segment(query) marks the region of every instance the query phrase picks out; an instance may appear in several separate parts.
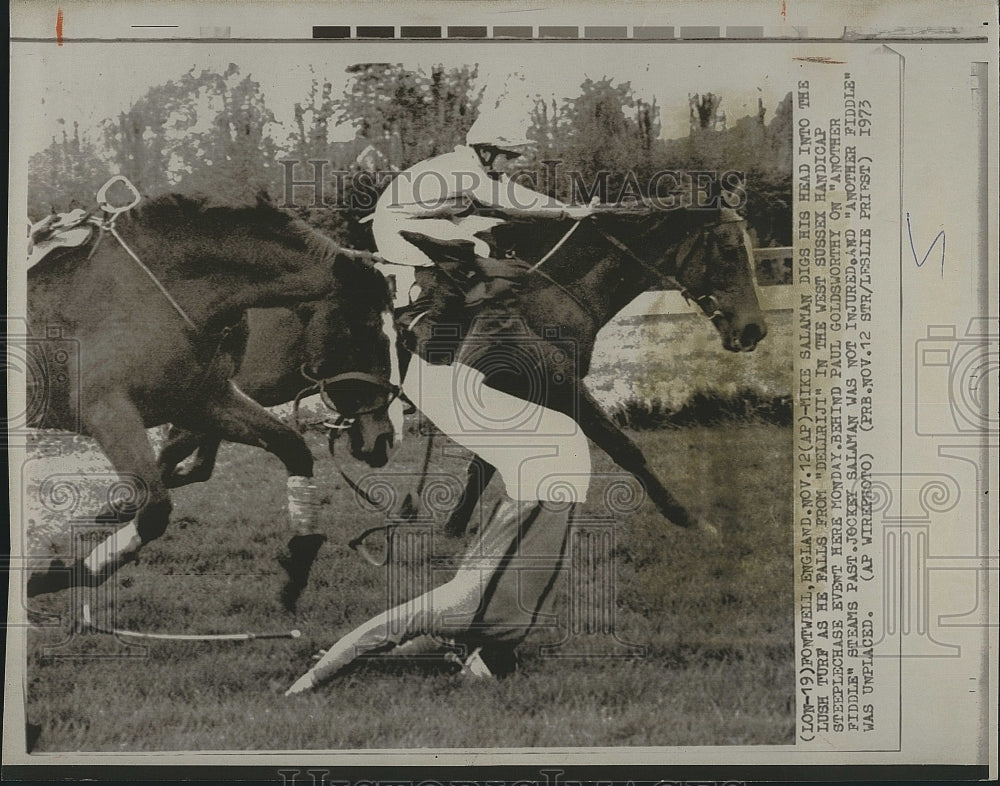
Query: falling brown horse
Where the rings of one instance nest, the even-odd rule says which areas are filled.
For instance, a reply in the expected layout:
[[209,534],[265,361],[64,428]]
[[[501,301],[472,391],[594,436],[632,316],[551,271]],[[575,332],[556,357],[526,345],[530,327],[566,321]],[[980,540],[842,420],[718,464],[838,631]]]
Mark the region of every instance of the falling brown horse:
[[[227,440],[262,447],[280,458],[288,472],[289,514],[295,532],[281,561],[290,576],[282,594],[287,607],[293,608],[324,536],[314,531],[317,506],[312,456],[302,437],[230,383],[242,351],[239,327],[247,308],[289,306],[325,297],[342,306],[344,345],[357,347],[354,369],[377,381],[353,427],[366,436],[351,440],[357,458],[382,464],[394,431],[386,411],[395,386],[387,284],[365,256],[346,250],[298,219],[263,200],[248,206],[217,205],[204,198],[169,195],[149,200],[127,214],[103,222],[94,240],[84,246],[55,252],[30,269],[28,279],[29,323],[33,336],[51,335],[54,330],[77,347],[67,366],[48,341],[30,344],[41,375],[29,385],[29,400],[35,402],[30,426],[75,431],[95,438],[120,476],[133,480],[133,493],[113,502],[95,518],[98,524],[119,528],[85,558],[66,566],[60,559],[28,579],[28,595],[52,592],[75,584],[96,585],[166,530],[172,506],[145,428],[167,423]],[[337,402],[348,415],[357,402]]]
[[[712,321],[728,351],[751,351],[767,334],[753,279],[752,258],[742,218],[730,208],[661,210],[644,204],[631,211],[609,211],[577,224],[572,243],[549,243],[561,253],[542,255],[511,296],[484,304],[474,320],[455,315],[404,312],[402,322],[419,357],[402,385],[416,404],[452,426],[448,435],[500,463],[522,444],[542,458],[551,457],[544,426],[538,435],[510,418],[516,438],[499,448],[478,438],[482,422],[494,429],[499,421],[478,420],[467,430],[463,423],[464,406],[483,392],[467,384],[468,374],[434,374],[432,366],[452,362],[478,371],[485,386],[573,418],[585,434],[642,483],[653,502],[675,524],[715,534],[715,527],[691,514],[666,488],[639,449],[604,413],[584,387],[598,330],[645,289],[677,288]],[[513,668],[513,650],[533,626],[559,572],[574,495],[587,494],[589,460],[569,471],[588,473],[577,486],[550,461],[540,479],[559,477],[568,493],[544,501],[503,505],[482,527],[451,580],[374,616],[334,643],[287,691],[288,695],[308,690],[343,670],[362,655],[390,649],[424,635],[441,636],[459,645],[477,648],[483,664]],[[472,242],[436,240],[406,231],[402,236],[454,271],[481,269],[490,263],[476,259]],[[527,463],[525,451],[499,470],[480,459],[491,475],[498,470],[505,485],[518,482],[519,462]],[[528,611],[530,623],[516,619]],[[519,504],[533,505],[524,515]],[[569,227],[559,229],[567,240]]]
[[[535,399],[575,418],[587,436],[622,468],[636,476],[660,512],[673,523],[689,528],[701,524],[666,487],[638,446],[612,421],[582,383],[588,373],[598,331],[642,292],[652,288],[677,290],[716,327],[724,350],[750,353],[768,332],[755,289],[752,250],[742,217],[730,207],[664,209],[651,203],[639,203],[627,208],[605,208],[576,226],[569,222],[508,221],[492,229],[487,238],[498,257],[512,257],[532,265],[522,279],[519,293],[498,304],[488,304],[479,316],[486,319],[514,317],[510,336],[472,337],[465,350],[469,365],[482,364],[490,386],[529,399],[523,372],[503,359],[525,355],[522,345],[541,349],[545,369],[538,371],[544,379]],[[481,495],[495,473],[495,468],[475,455],[468,468],[465,490],[444,527],[451,534],[463,533]],[[439,242],[414,233],[409,239],[433,258],[472,266],[471,244]],[[425,339],[425,348],[460,354],[459,340]],[[443,335],[466,336],[470,327],[467,319],[437,332]],[[408,502],[403,509],[404,519],[413,512]]]

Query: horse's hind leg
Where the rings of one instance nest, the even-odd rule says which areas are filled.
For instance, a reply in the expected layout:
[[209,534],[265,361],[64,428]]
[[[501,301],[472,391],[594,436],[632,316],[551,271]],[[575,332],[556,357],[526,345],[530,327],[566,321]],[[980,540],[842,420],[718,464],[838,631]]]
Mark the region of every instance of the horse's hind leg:
[[[211,477],[219,445],[220,440],[171,426],[167,439],[158,457],[159,472],[166,488],[175,488],[192,483],[205,481]],[[115,523],[124,524],[134,519],[135,509],[112,509],[107,505],[96,518],[97,523]],[[176,470],[177,465],[197,449],[197,454],[190,470],[182,472]]]
[[135,558],[141,546],[161,536],[168,525],[171,506],[167,491],[161,480],[155,457],[147,437],[141,416],[131,401],[123,397],[115,397],[96,402],[85,410],[85,419],[88,430],[98,441],[124,483],[114,508],[107,508],[94,520],[98,525],[119,524],[135,519],[134,523],[128,523],[92,550],[86,558],[78,560],[71,571],[59,560],[54,560],[46,572],[33,574],[29,579],[27,590],[29,596],[62,590],[74,584],[95,585],[101,583],[122,564]]
[[184,424],[222,439],[263,448],[278,457],[284,464],[288,473],[288,510],[294,533],[288,544],[288,552],[278,560],[289,576],[282,592],[282,602],[288,610],[294,610],[297,600],[307,583],[310,569],[326,536],[318,533],[319,493],[313,481],[313,457],[301,435],[283,423],[229,382],[224,392],[212,398],[198,415],[198,423]]
[[[171,426],[167,439],[160,451],[158,461],[162,477],[167,488],[175,488],[194,483],[207,481],[212,476],[220,443],[218,438],[180,428],[176,426]],[[186,471],[178,469],[178,465],[196,450],[196,454],[192,466]]]

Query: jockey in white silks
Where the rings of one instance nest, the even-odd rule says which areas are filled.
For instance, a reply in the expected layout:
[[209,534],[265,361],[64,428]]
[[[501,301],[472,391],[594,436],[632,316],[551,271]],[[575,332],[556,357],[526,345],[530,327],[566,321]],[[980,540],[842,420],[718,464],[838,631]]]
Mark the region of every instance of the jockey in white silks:
[[[471,652],[465,671],[477,674],[504,673],[513,664],[513,650],[530,632],[559,575],[572,509],[586,499],[592,473],[588,442],[576,422],[566,415],[490,388],[481,372],[458,362],[442,365],[430,363],[414,353],[402,389],[422,413],[444,433],[497,468],[506,493],[503,502],[472,543],[452,580],[369,620],[338,641],[288,692],[306,691],[366,652],[385,650],[425,634],[461,644]],[[480,117],[469,132],[466,145],[421,163],[400,174],[378,200],[372,228],[385,273],[396,278],[396,306],[422,316],[422,303],[434,311],[434,281],[434,261],[399,234],[405,230],[444,240],[471,240],[478,256],[490,256],[489,246],[475,235],[501,222],[468,212],[475,202],[506,215],[582,219],[591,213],[590,207],[570,207],[489,171],[500,157],[515,158],[529,143],[521,129],[504,130]]]

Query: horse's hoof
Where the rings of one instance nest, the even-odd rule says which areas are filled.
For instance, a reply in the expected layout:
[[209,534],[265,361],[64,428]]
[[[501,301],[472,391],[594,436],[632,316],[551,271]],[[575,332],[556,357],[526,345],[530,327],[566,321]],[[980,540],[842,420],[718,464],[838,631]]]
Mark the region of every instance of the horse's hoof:
[[280,600],[283,607],[287,612],[292,613],[296,611],[298,600],[305,588],[305,585],[289,582],[282,587],[280,594]]
[[27,597],[34,597],[38,595],[54,593],[75,586],[96,587],[103,583],[110,573],[95,573],[87,567],[82,559],[78,559],[73,565],[67,565],[61,560],[57,558],[52,561],[45,573],[33,573],[29,578],[27,584]]
[[494,645],[476,649],[462,664],[461,676],[482,679],[501,679],[510,676],[518,670],[518,659],[513,648],[508,646]]
[[408,493],[407,494],[400,507],[398,514],[398,518],[408,521],[412,521],[416,519],[419,511],[414,503],[412,494]]
[[319,549],[326,540],[326,536],[320,534],[296,535],[289,540],[287,553],[283,554],[278,558],[278,562],[288,575],[288,580],[281,590],[280,597],[283,607],[290,612],[294,612],[299,598],[307,585],[310,571]]
[[466,527],[465,522],[461,522],[454,524],[447,522],[443,529],[446,536],[453,538],[459,538],[465,536]]
[[32,573],[29,577],[27,583],[27,597],[34,597],[40,595],[54,593],[72,587],[74,569],[59,559],[53,559],[46,571]]
[[26,733],[25,738],[26,752],[31,753],[36,746],[40,738],[42,731],[42,725],[28,722],[26,724]]
[[193,484],[207,481],[211,476],[203,472],[192,469],[184,470],[176,469],[164,477],[164,485],[168,488],[177,488]]

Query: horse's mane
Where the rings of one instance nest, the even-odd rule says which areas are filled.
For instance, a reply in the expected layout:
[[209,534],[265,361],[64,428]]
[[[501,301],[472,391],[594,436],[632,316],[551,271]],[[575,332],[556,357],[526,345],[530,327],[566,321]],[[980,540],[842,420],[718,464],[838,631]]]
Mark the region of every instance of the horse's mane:
[[202,194],[169,193],[144,200],[132,213],[135,220],[147,225],[172,230],[182,227],[196,227],[207,234],[218,233],[226,225],[241,224],[252,226],[256,232],[271,233],[276,239],[288,242],[322,261],[333,260],[338,277],[355,292],[376,292],[388,304],[390,297],[387,282],[382,274],[364,259],[353,255],[330,238],[290,212],[278,207],[263,193],[253,201],[237,203]]
[[336,274],[345,287],[356,293],[376,293],[382,306],[388,307],[391,302],[391,298],[387,281],[380,271],[362,258],[347,253],[337,255],[334,268]]
[[167,193],[157,196],[144,198],[131,214],[146,222],[155,223],[163,223],[181,218],[210,226],[228,216],[244,220],[252,214],[256,217],[258,211],[271,217],[276,224],[282,223],[286,224],[293,219],[291,215],[273,205],[267,198],[262,196],[253,201],[238,202],[226,201],[208,194],[196,193]]
[[237,203],[223,201],[209,195],[169,193],[144,200],[132,213],[136,220],[147,225],[174,228],[181,226],[193,226],[209,234],[219,232],[222,227],[234,224],[249,224],[257,231],[272,232],[277,239],[289,242],[322,260],[332,258],[341,248],[335,242],[289,212],[278,207],[264,195],[260,195],[252,202]]

